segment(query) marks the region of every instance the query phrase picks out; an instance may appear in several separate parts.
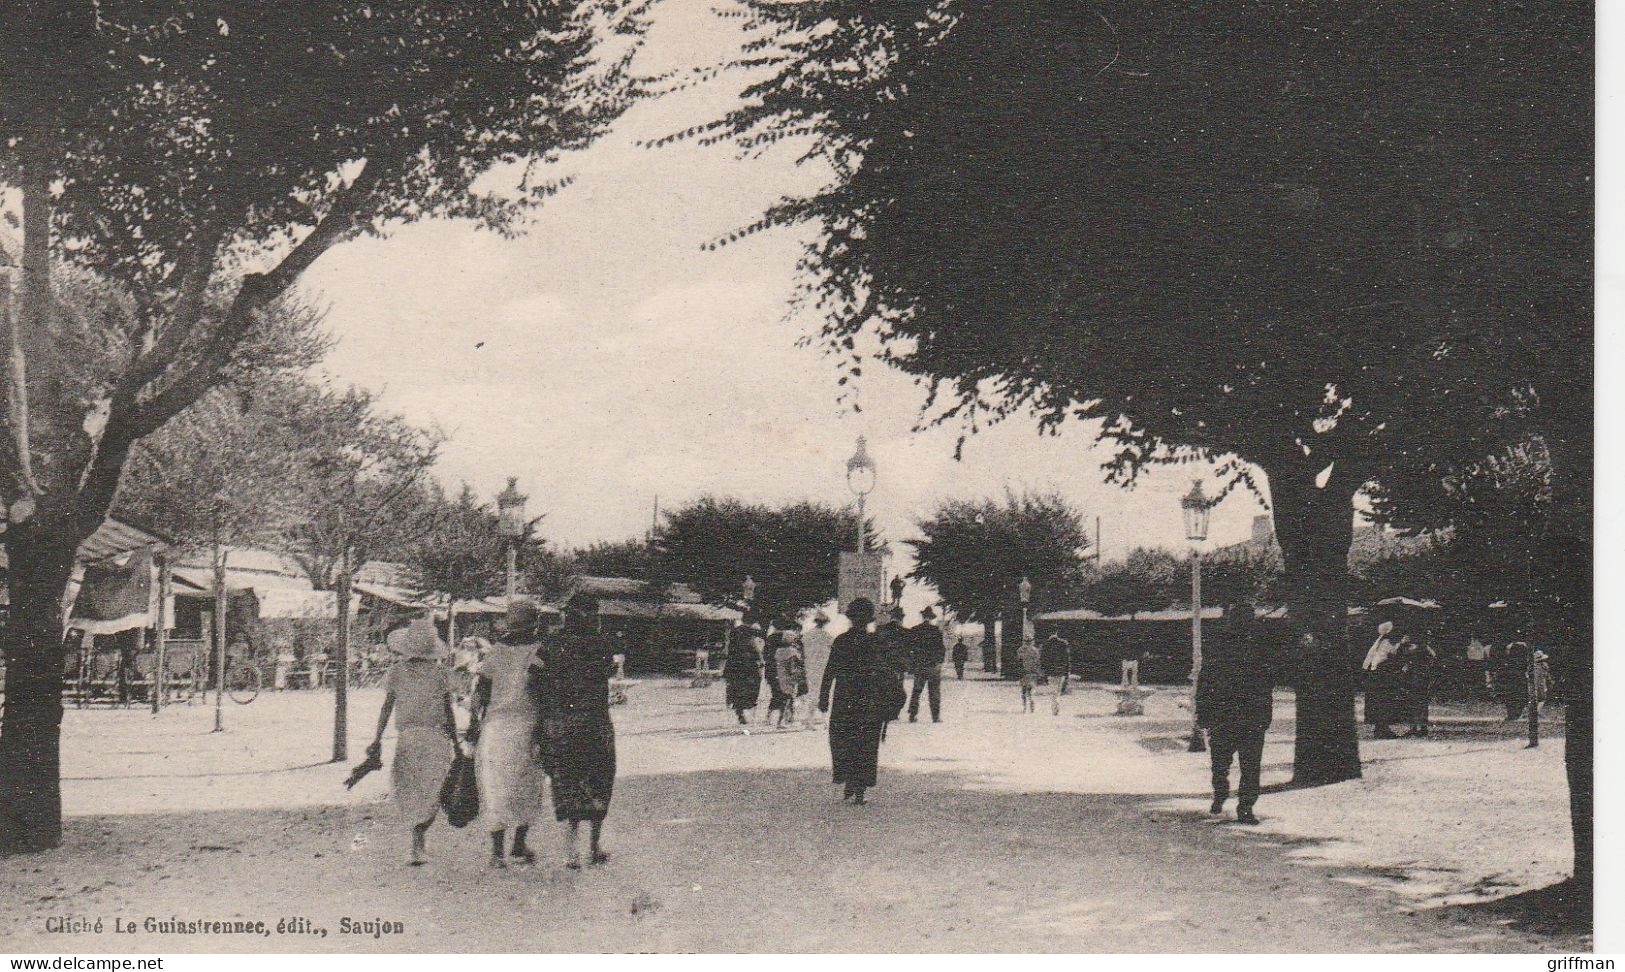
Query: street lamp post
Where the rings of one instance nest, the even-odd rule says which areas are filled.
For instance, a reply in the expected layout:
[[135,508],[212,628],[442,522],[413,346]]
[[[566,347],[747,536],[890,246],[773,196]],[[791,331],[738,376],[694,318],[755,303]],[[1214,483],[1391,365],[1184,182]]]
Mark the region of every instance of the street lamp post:
[[858,502],[857,529],[857,543],[856,552],[861,555],[866,550],[866,497],[875,487],[877,479],[877,469],[875,461],[868,455],[865,436],[858,436],[855,453],[847,462],[847,480],[850,490],[856,495]]
[[1192,490],[1180,499],[1187,539],[1192,543],[1191,561],[1192,651],[1192,665],[1190,676],[1192,687],[1192,722],[1188,752],[1202,752],[1206,750],[1206,743],[1196,711],[1196,693],[1202,665],[1201,580],[1201,543],[1205,541],[1208,534],[1209,517],[1213,502],[1204,494],[1200,480],[1194,480]]
[[1028,612],[1031,599],[1032,587],[1029,579],[1024,574],[1018,586],[1018,591],[1022,612],[1022,620],[1021,638],[1024,643],[1027,638],[1028,620]]
[[510,603],[517,593],[517,553],[519,544],[524,537],[528,526],[525,516],[527,497],[517,490],[517,477],[509,477],[506,486],[497,498],[499,534],[507,540],[505,592]]

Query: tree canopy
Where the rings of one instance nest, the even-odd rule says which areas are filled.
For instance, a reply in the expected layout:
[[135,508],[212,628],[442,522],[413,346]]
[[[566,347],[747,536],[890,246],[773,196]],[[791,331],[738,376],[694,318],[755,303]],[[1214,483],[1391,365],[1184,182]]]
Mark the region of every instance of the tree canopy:
[[687,583],[712,603],[737,604],[741,600],[743,584],[748,576],[755,585],[751,610],[772,621],[825,603],[836,596],[839,554],[853,543],[858,529],[854,512],[806,500],[776,508],[729,498],[705,497],[667,513],[656,542],[658,579]]
[[1207,457],[1220,463],[1221,488],[1267,489],[1285,559],[1284,583],[1295,620],[1318,635],[1299,687],[1295,779],[1310,784],[1359,776],[1352,670],[1342,647],[1353,495],[1377,481],[1432,474],[1503,439],[1508,416],[1566,432],[1565,463],[1589,469],[1590,221],[1590,10],[1477,0],[1368,9],[1336,2],[1006,3],[995,0],[833,0],[808,4],[751,3],[758,39],[745,63],[768,74],[747,90],[752,101],[714,126],[751,144],[801,137],[832,176],[825,191],[781,203],[756,228],[809,222],[817,227],[802,264],[827,344],[856,368],[856,338],[876,334],[889,361],[931,386],[937,418],[977,423],[1030,409],[1044,428],[1090,420],[1113,447],[1108,476],[1126,482],[1148,465]]
[[[465,218],[504,232],[515,232],[524,213],[568,180],[549,164],[603,132],[641,92],[629,69],[642,25],[637,0],[506,0],[452,5],[431,0],[241,3],[225,0],[104,0],[96,3],[21,5],[0,38],[0,180],[15,192],[19,247],[4,245],[5,262],[21,265],[18,313],[7,330],[6,433],[0,445],[0,496],[8,511],[7,554],[32,580],[14,587],[6,643],[8,681],[0,738],[0,848],[37,849],[59,844],[60,603],[78,543],[98,528],[111,507],[130,448],[242,368],[264,357],[256,337],[272,308],[320,256],[343,241],[428,217]],[[61,301],[59,277],[87,273],[106,298],[87,316]],[[0,273],[0,311],[10,312],[10,274]],[[83,368],[77,348],[98,348],[98,368]]]
[[1083,526],[1083,514],[1057,493],[1008,493],[1000,500],[946,500],[933,513],[916,523],[920,536],[902,541],[914,551],[915,565],[910,576],[932,586],[947,607],[964,621],[991,623],[1000,612],[1019,599],[1018,587],[1024,576],[1032,584],[1034,605],[1061,605],[1078,586],[1079,573],[1091,544]]

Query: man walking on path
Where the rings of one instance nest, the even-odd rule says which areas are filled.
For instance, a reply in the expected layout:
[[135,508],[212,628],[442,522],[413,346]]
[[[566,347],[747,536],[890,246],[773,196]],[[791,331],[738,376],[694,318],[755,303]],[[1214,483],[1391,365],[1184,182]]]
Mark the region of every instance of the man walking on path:
[[[1258,824],[1253,808],[1259,796],[1262,755],[1266,732],[1272,720],[1273,671],[1254,631],[1254,608],[1249,602],[1231,606],[1228,638],[1217,639],[1204,654],[1196,695],[1198,723],[1209,731],[1213,800],[1209,813],[1220,815],[1230,792],[1229,771],[1232,759],[1240,759],[1240,781],[1236,818],[1239,824]],[[1312,633],[1304,632],[1302,646],[1306,652],[1314,649]]]
[[941,723],[941,666],[943,659],[942,633],[935,623],[937,615],[932,607],[928,606],[923,610],[921,623],[907,631],[911,637],[909,666],[914,678],[908,712],[910,722],[917,722],[922,691],[929,689],[929,705],[933,723]]
[[882,654],[884,649],[879,638],[867,630],[875,610],[870,601],[861,597],[853,599],[845,610],[852,627],[834,640],[830,659],[821,678],[818,709],[829,714],[829,736],[833,782],[843,786],[843,803],[865,804],[865,791],[876,785],[879,746],[884,736],[884,724],[897,713],[893,705],[901,705],[901,681],[894,679]]
[[1070,671],[1070,644],[1053,631],[1045,641],[1041,649],[1041,664],[1043,674],[1048,684],[1048,689],[1052,702],[1052,714],[1059,715],[1060,709],[1059,696],[1067,693]]
[[1056,632],[1052,631],[1045,641],[1041,649],[1043,655],[1045,674],[1051,678],[1060,675],[1060,694],[1068,694],[1071,658],[1071,644]]
[[964,673],[969,655],[969,650],[963,638],[959,636],[952,649],[952,661],[955,671],[957,680],[964,681]]
[[[894,680],[899,690],[897,709],[886,721],[900,717],[906,695],[906,676],[910,669],[912,649],[912,633],[903,626],[904,611],[900,604],[894,604],[888,611],[889,620],[882,624],[877,625],[875,633],[877,645],[877,665],[889,679]],[[885,738],[886,726],[882,726],[882,739]]]

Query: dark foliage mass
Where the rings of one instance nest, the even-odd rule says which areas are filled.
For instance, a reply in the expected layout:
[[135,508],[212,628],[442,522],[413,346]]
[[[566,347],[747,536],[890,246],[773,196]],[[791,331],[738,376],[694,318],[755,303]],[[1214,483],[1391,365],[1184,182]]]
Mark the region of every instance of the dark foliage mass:
[[1064,605],[1078,586],[1079,573],[1092,543],[1082,526],[1082,514],[1057,493],[1009,493],[1001,500],[944,500],[931,515],[917,523],[920,537],[903,541],[914,550],[916,565],[911,576],[932,586],[948,608],[964,621],[992,623],[1000,611],[1017,602],[1019,584],[1024,576],[1032,585],[1035,605]]
[[[1571,540],[1581,544],[1590,461],[1590,10],[1489,0],[1372,6],[1337,2],[1007,3],[997,0],[832,1],[750,4],[760,41],[745,63],[766,75],[749,90],[753,101],[715,126],[750,145],[800,137],[832,175],[826,191],[782,203],[758,225],[815,224],[804,267],[829,346],[856,367],[859,334],[878,333],[892,363],[932,386],[939,417],[976,423],[1028,409],[1050,428],[1071,419],[1095,420],[1114,449],[1109,475],[1126,481],[1150,463],[1215,458],[1226,482],[1268,493],[1284,557],[1286,599],[1322,648],[1301,661],[1295,777],[1308,784],[1358,776],[1352,677],[1342,645],[1352,498],[1364,488],[1414,494],[1540,432],[1557,476],[1576,497]],[[1589,569],[1567,573],[1577,590]]]
[[714,603],[738,604],[746,577],[755,585],[751,609],[765,619],[778,619],[823,604],[836,596],[839,554],[854,547],[857,528],[855,513],[814,502],[801,502],[777,508],[726,498],[705,497],[667,514],[657,541],[657,576],[664,581],[684,582]]

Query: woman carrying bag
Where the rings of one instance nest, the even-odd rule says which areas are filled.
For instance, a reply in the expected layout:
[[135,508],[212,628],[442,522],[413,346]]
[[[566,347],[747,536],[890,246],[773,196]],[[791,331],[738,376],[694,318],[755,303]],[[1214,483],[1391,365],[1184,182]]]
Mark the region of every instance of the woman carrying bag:
[[387,644],[398,660],[385,679],[385,695],[374,740],[368,750],[369,759],[380,756],[383,734],[393,714],[398,732],[391,767],[393,799],[411,830],[411,851],[408,863],[413,866],[424,864],[425,834],[439,811],[441,794],[456,755],[456,726],[452,703],[455,687],[454,675],[445,662],[446,650],[428,617],[420,617],[408,626],[390,633]]

